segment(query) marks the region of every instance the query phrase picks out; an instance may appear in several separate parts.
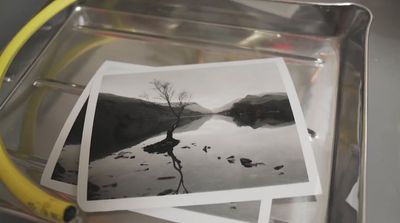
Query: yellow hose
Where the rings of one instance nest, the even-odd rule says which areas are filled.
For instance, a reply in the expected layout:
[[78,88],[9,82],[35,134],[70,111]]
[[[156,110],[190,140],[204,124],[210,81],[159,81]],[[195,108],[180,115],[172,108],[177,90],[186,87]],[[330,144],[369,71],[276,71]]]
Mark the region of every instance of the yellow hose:
[[[15,197],[37,215],[44,218],[59,222],[68,221],[72,220],[76,214],[76,209],[73,204],[59,199],[50,195],[41,189],[20,172],[9,158],[2,140],[0,139],[0,179]],[[11,63],[19,51],[29,38],[46,22],[63,9],[77,1],[75,0],[56,0],[51,3],[26,24],[9,43],[0,56],[0,88],[5,75]]]

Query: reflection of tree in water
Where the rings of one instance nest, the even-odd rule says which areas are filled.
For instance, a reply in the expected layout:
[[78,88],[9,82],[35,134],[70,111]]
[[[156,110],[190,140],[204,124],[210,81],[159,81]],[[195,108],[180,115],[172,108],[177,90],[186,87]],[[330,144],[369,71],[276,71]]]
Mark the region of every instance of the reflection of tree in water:
[[167,129],[166,138],[161,141],[155,143],[144,147],[144,151],[151,153],[162,154],[166,153],[171,157],[173,166],[175,170],[179,173],[180,177],[179,183],[177,188],[174,193],[178,194],[180,189],[183,188],[183,193],[188,193],[188,191],[184,184],[184,179],[183,177],[181,160],[178,159],[173,152],[174,147],[179,144],[180,140],[174,139],[172,134],[179,125],[181,118],[183,112],[185,108],[189,103],[191,97],[190,94],[185,91],[181,91],[176,98],[177,102],[175,104],[171,101],[175,99],[175,91],[171,83],[155,80],[150,83],[153,85],[153,89],[157,94],[157,99],[159,99],[166,102],[170,111],[175,117],[176,119],[168,131]]
[[184,184],[184,180],[182,171],[182,167],[181,160],[178,159],[175,155],[173,151],[174,147],[179,144],[180,141],[176,139],[167,137],[163,140],[161,141],[144,147],[144,151],[151,153],[162,154],[166,153],[167,154],[171,157],[173,166],[175,170],[179,173],[180,178],[178,186],[174,193],[178,194],[182,186],[184,194],[185,193],[189,193],[188,192]]

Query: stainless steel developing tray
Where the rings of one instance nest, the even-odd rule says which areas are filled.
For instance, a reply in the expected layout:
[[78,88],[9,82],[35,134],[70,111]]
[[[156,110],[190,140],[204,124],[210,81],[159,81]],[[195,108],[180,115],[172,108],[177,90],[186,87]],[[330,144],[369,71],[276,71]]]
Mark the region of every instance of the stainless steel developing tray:
[[[0,130],[6,145],[16,162],[34,181],[38,182],[48,156],[65,120],[83,87],[105,60],[111,60],[153,66],[162,66],[273,57],[283,57],[289,67],[309,128],[313,130],[312,145],[316,155],[323,187],[323,195],[306,200],[314,205],[312,211],[299,219],[291,205],[302,201],[296,199],[274,200],[271,215],[271,222],[286,222],[279,218],[279,213],[293,211],[294,222],[363,222],[363,197],[364,180],[366,100],[366,54],[367,36],[372,14],[365,8],[354,4],[311,4],[242,0],[217,1],[213,0],[113,0],[88,0],[65,11],[47,24],[28,42],[12,66],[0,95]],[[130,212],[95,213],[87,216],[87,222],[107,222],[113,219],[135,219],[140,222],[161,221]],[[25,210],[1,187],[1,210],[29,218]],[[345,200],[357,179],[360,179],[360,190],[359,211],[354,210]]]

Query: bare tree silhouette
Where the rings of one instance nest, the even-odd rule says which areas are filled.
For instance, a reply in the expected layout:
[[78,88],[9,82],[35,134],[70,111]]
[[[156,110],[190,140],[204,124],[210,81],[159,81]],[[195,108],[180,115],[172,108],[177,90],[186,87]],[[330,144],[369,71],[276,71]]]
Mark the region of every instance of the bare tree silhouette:
[[176,121],[175,122],[167,132],[167,139],[173,139],[173,132],[178,126],[180,122],[181,118],[181,116],[186,106],[190,104],[191,96],[188,92],[184,91],[182,91],[177,94],[176,100],[175,104],[173,101],[175,98],[175,91],[173,85],[169,82],[162,81],[158,80],[154,80],[150,83],[153,85],[153,89],[155,90],[157,94],[157,98],[166,102],[172,114],[176,117]]
[[[190,104],[191,95],[187,91],[182,91],[175,95],[175,90],[172,84],[168,82],[157,80],[155,80],[150,83],[153,85],[153,89],[157,95],[157,99],[161,100],[166,102],[168,106],[170,111],[176,119],[169,130],[167,130],[166,138],[160,141],[150,145],[144,146],[144,151],[150,153],[154,153],[158,154],[167,153],[171,157],[173,166],[175,170],[179,173],[180,178],[177,189],[173,192],[177,195],[182,187],[184,193],[188,193],[187,187],[185,187],[181,161],[175,155],[173,151],[174,147],[179,144],[180,140],[173,138],[173,133],[178,126],[180,122],[182,114],[186,106]],[[144,98],[148,98],[148,94],[143,94]]]

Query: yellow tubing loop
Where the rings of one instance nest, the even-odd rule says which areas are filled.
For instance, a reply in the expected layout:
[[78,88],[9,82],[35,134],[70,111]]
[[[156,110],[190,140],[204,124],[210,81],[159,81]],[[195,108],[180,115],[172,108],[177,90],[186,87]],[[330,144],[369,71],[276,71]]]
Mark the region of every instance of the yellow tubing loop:
[[[19,171],[10,159],[6,151],[5,147],[1,138],[0,139],[0,179],[12,194],[23,204],[27,207],[35,214],[40,217],[57,222],[65,222],[74,219],[77,213],[77,210],[73,204],[52,196],[41,189],[27,178],[24,174]],[[58,13],[75,2],[77,0],[55,0],[40,12],[19,31],[6,47],[0,56],[0,88],[5,75],[11,63],[19,51],[26,42],[41,26]]]

